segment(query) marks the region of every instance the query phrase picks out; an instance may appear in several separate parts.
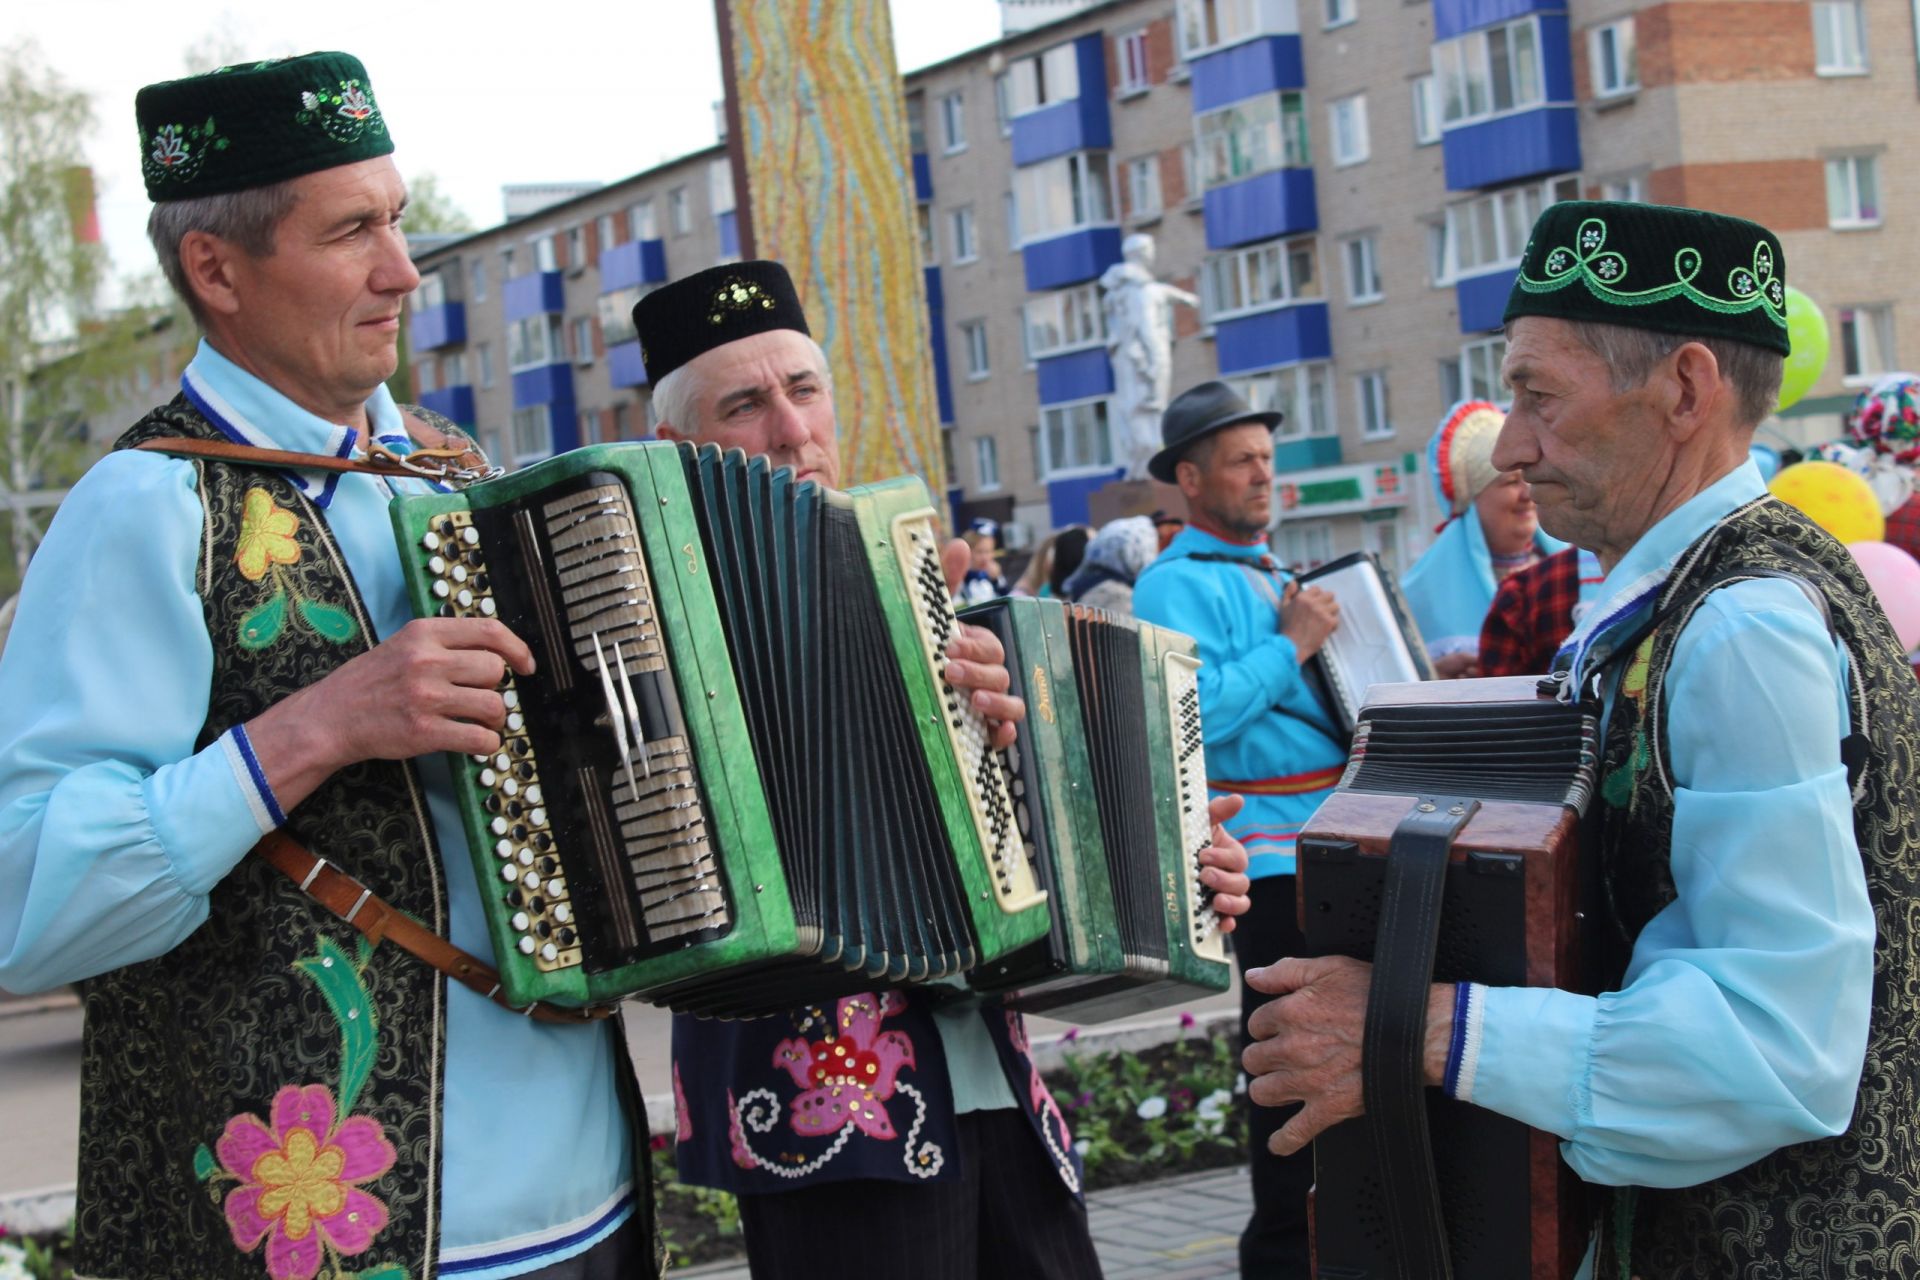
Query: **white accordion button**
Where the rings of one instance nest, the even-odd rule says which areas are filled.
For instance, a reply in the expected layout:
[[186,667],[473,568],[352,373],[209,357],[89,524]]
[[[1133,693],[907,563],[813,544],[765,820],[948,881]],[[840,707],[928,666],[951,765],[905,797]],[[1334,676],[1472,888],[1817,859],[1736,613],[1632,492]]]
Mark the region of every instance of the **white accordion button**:
[[497,816],[492,819],[490,826],[493,833],[497,835],[506,835],[510,825],[504,816]]
[[[526,799],[529,804],[538,805],[543,804],[543,794],[539,784],[533,783],[528,786],[526,793]],[[544,821],[543,817],[535,821]]]
[[521,952],[526,955],[531,955],[535,952],[536,945],[535,941],[531,936],[523,935],[519,940],[518,947]]
[[504,795],[510,798],[518,795],[520,791],[520,781],[508,775],[500,782],[500,789]]
[[473,593],[468,589],[462,588],[455,597],[456,603],[462,608],[471,608],[474,602]]
[[510,757],[504,751],[494,757],[494,768],[502,773],[506,772],[511,769],[512,762]]
[[518,857],[521,864],[528,867],[532,866],[534,859],[534,853],[532,849],[528,847],[522,847],[519,851]]
[[431,590],[436,597],[444,599],[450,595],[450,587],[444,579],[437,579],[432,584]]
[[519,706],[519,697],[517,691],[513,689],[508,689],[502,692],[503,703],[507,709],[512,710]]
[[554,906],[552,913],[553,917],[558,923],[565,924],[572,922],[571,906],[562,902]]
[[509,883],[515,883],[520,873],[519,869],[512,861],[503,864],[501,869],[502,879]]
[[430,572],[437,576],[445,574],[447,570],[447,561],[439,555],[434,555],[429,560],[427,566]]
[[498,776],[492,768],[483,768],[479,773],[478,778],[480,785],[490,789],[498,782]]
[[459,583],[467,582],[469,575],[467,568],[462,564],[455,564],[451,570],[451,576],[454,582]]
[[528,890],[537,891],[541,888],[541,879],[537,872],[528,869],[522,878],[521,882]]
[[530,927],[530,918],[525,912],[518,912],[513,915],[511,922],[514,929],[518,932],[526,932]]
[[[534,826],[542,826],[546,825],[548,818],[547,812],[544,808],[536,807],[531,812],[529,821]],[[529,799],[533,799],[530,793]]]
[[461,530],[461,540],[467,545],[472,546],[477,545],[480,540],[480,536],[477,529],[469,526]]
[[559,897],[565,893],[565,885],[563,880],[556,878],[547,882],[546,890],[550,897]]
[[509,733],[519,733],[524,726],[524,718],[519,712],[510,712],[506,719],[506,728]]
[[437,551],[442,544],[440,536],[432,531],[428,531],[422,538],[421,542],[423,547],[430,552]]
[[495,845],[495,853],[497,857],[504,859],[511,858],[514,852],[514,846],[511,840],[501,839]]
[[551,962],[557,959],[558,949],[554,943],[548,942],[541,949],[541,957],[545,960]]
[[490,595],[482,598],[479,605],[480,611],[483,615],[490,617],[495,615],[497,608],[495,601]]

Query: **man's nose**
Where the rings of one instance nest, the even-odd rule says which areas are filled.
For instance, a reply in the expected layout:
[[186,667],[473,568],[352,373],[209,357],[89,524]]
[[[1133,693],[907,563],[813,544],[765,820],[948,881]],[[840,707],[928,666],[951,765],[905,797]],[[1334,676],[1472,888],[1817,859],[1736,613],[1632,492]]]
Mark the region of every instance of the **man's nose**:
[[371,283],[376,292],[391,293],[410,293],[420,284],[421,276],[408,251],[404,234],[396,227],[388,229],[387,252],[376,268]]
[[1518,423],[1516,414],[1509,412],[1497,436],[1491,459],[1492,466],[1500,473],[1518,470],[1537,460],[1538,455],[1531,432]]
[[790,448],[798,448],[807,443],[811,436],[807,421],[799,406],[786,396],[778,395],[773,398],[773,433],[775,443]]

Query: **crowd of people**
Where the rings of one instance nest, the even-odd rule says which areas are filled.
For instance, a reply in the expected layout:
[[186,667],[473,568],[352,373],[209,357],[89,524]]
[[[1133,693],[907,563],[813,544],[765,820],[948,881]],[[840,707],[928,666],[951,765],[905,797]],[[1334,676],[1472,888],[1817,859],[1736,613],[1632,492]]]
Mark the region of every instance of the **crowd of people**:
[[[142,418],[72,491],[32,563],[0,672],[0,986],[23,992],[78,981],[86,1006],[76,1244],[80,1273],[104,1277],[526,1276],[570,1280],[660,1273],[645,1124],[615,1011],[502,1007],[446,757],[495,753],[517,714],[500,688],[534,653],[496,618],[411,616],[387,504],[465,480],[480,464],[459,429],[388,395],[403,303],[419,282],[399,227],[407,196],[367,70],[347,54],[311,54],[147,87],[135,102],[157,256],[205,335],[173,399]],[[1694,209],[1567,201],[1540,214],[1505,310],[1512,405],[1462,404],[1439,425],[1428,458],[1447,521],[1405,587],[1440,676],[1558,671],[1562,698],[1590,700],[1603,737],[1589,825],[1604,907],[1594,981],[1581,991],[1446,982],[1427,992],[1426,1084],[1548,1134],[1597,1200],[1583,1276],[1851,1278],[1910,1273],[1920,1226],[1920,1047],[1920,944],[1908,924],[1920,904],[1920,684],[1857,556],[1767,486],[1752,448],[1788,354],[1780,239],[1754,222]],[[945,587],[965,603],[1017,590],[1132,616],[1194,637],[1212,823],[1198,862],[1240,967],[1254,1211],[1240,1242],[1245,1276],[1308,1277],[1313,1138],[1360,1113],[1370,966],[1306,954],[1296,909],[1296,838],[1341,778],[1350,744],[1305,669],[1343,625],[1341,603],[1269,554],[1277,413],[1211,380],[1170,401],[1148,472],[1183,496],[1184,520],[1139,515],[1054,533],[1010,588],[989,521],[944,549]],[[737,1193],[753,1274],[802,1277],[846,1268],[947,1279],[1098,1276],[1071,1132],[1033,1062],[1022,1016],[996,999],[922,987],[857,993],[767,1019],[674,1021],[675,1150],[684,1179]],[[633,315],[664,438],[736,446],[829,487],[842,479],[831,374],[784,267],[747,261],[689,275],[642,298]],[[993,635],[964,625],[947,645],[944,675],[1006,749],[1026,719]],[[1855,421],[1862,447],[1908,460],[1920,427],[1910,388],[1875,389]]]

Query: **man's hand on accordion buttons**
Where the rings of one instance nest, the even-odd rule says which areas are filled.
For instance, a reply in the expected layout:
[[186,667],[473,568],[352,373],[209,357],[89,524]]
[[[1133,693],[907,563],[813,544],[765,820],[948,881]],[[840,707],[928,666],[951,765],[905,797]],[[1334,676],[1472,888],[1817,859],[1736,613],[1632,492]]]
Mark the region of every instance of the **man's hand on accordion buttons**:
[[1318,587],[1300,588],[1296,582],[1289,582],[1282,599],[1280,631],[1293,641],[1298,659],[1302,662],[1315,655],[1338,626],[1340,612],[1338,602],[1330,592]]
[[1248,854],[1240,842],[1225,831],[1223,824],[1237,814],[1244,804],[1244,797],[1237,795],[1222,795],[1209,801],[1209,815],[1212,826],[1212,843],[1198,854],[1203,867],[1199,878],[1213,893],[1211,908],[1221,916],[1220,929],[1222,933],[1232,932],[1236,925],[1235,917],[1243,915],[1250,909],[1250,878],[1245,874],[1249,861]]
[[487,619],[416,619],[367,652],[354,657],[322,679],[274,705],[245,726],[257,758],[282,807],[290,810],[337,769],[368,759],[402,759],[442,751],[478,754],[498,750],[507,713],[499,686],[508,667],[523,676],[533,672],[533,653],[503,622]]
[[[962,623],[959,634],[948,644],[945,677],[954,687],[968,691],[973,707],[988,719],[991,747],[1002,750],[1014,744],[1017,724],[1025,718],[1025,702],[1009,694],[1010,678],[1005,665],[1005,652],[997,636],[986,629]],[[942,567],[950,595],[958,592],[971,560],[971,550],[963,540],[955,539],[947,543],[942,554]]]
[[[1249,1077],[1249,1096],[1256,1105],[1279,1106],[1298,1101],[1305,1104],[1269,1141],[1270,1150],[1282,1156],[1304,1148],[1319,1132],[1364,1113],[1361,1072],[1365,1019],[1373,966],[1351,958],[1337,956],[1316,958],[1284,958],[1271,965],[1247,971],[1244,979],[1251,989],[1277,997],[1256,1010],[1248,1023],[1253,1043],[1243,1052],[1243,1066]],[[1424,1065],[1427,1085],[1442,1085],[1451,1041],[1454,986],[1435,983],[1430,990]]]

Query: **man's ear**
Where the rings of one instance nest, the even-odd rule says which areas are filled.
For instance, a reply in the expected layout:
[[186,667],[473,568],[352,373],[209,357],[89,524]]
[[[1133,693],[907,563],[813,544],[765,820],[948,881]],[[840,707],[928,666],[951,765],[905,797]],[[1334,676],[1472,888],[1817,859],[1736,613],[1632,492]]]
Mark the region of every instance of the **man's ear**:
[[190,231],[179,242],[179,254],[184,281],[198,301],[203,312],[210,315],[232,316],[240,309],[234,261],[240,252],[235,246],[205,231]]
[[1687,441],[1711,420],[1732,390],[1711,350],[1701,343],[1689,341],[1673,352],[1666,381],[1659,389],[1669,430],[1676,443]]
[[1194,462],[1184,459],[1176,463],[1176,484],[1190,505],[1202,494],[1202,469]]
[[680,442],[688,439],[680,432],[671,424],[663,421],[655,425],[655,434],[658,439],[670,442]]

